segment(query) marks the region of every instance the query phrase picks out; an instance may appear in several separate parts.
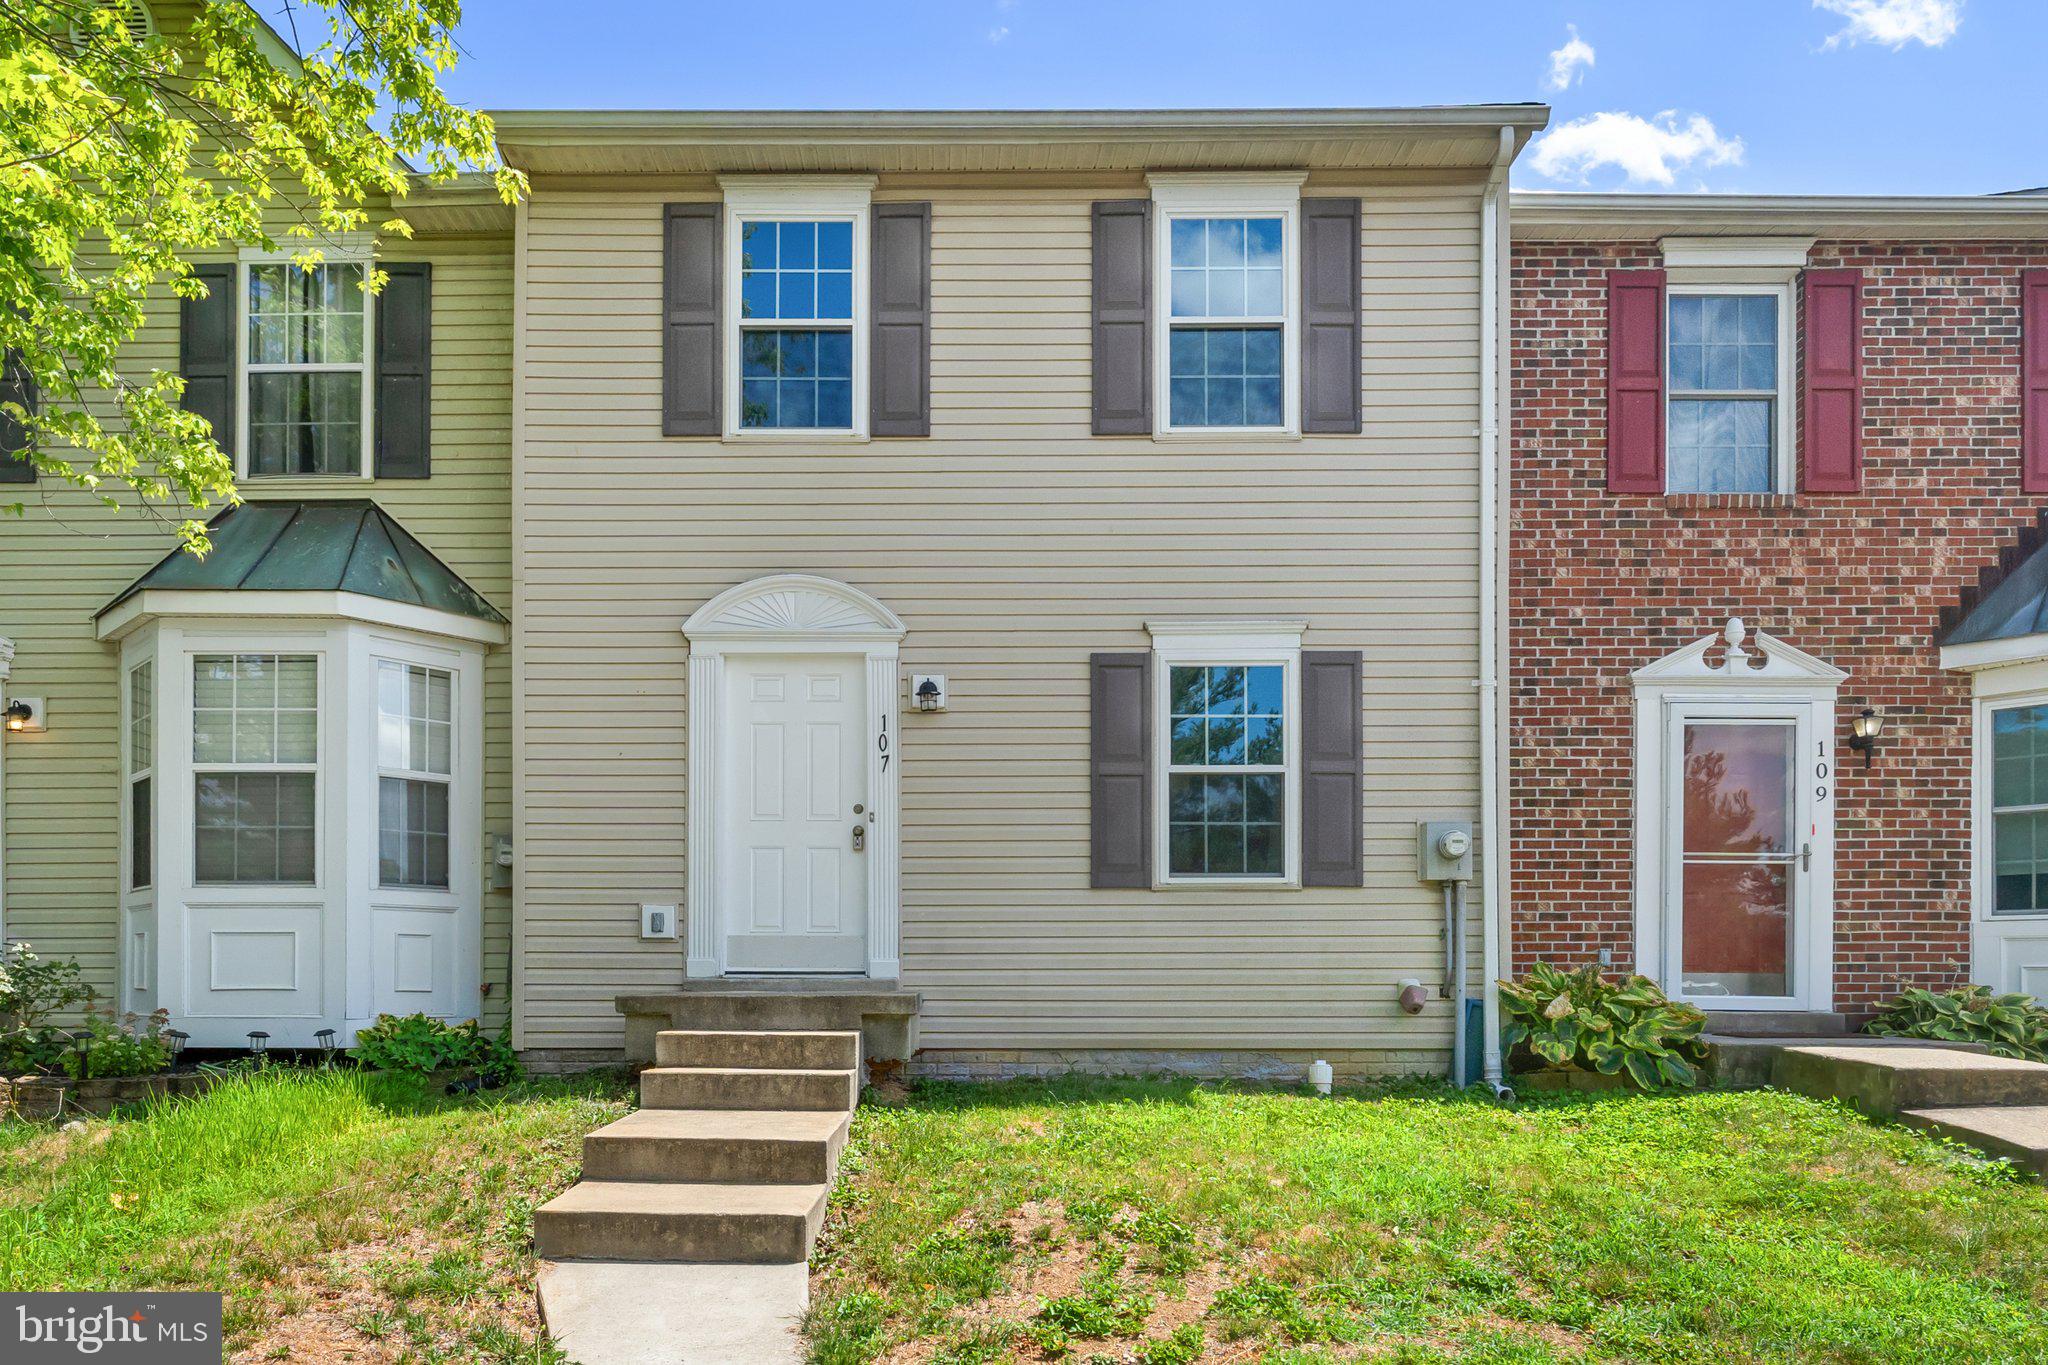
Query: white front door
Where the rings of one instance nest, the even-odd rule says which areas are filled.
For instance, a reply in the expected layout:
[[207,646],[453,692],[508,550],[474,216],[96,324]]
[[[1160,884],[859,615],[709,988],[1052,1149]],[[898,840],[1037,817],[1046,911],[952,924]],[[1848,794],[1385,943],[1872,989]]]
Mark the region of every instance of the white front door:
[[1826,1009],[1830,1005],[1818,983],[1827,978],[1830,946],[1817,921],[1816,907],[1830,891],[1832,840],[1826,817],[1834,761],[1806,703],[1676,703],[1667,708],[1664,742],[1662,982],[1668,993],[1709,1009],[1752,1010]]
[[727,970],[735,972],[862,972],[866,968],[868,800],[864,738],[865,661],[861,656],[763,656],[735,656],[727,662],[727,723],[723,728],[725,787],[720,804],[720,896],[727,943]]

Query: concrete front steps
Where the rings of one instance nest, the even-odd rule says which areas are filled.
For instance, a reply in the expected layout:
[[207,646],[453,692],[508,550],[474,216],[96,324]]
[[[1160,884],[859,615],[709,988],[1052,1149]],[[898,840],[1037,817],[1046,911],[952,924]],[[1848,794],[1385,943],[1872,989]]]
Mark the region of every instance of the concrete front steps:
[[1818,1097],[1843,1099],[1872,1117],[1896,1120],[1947,1136],[2013,1162],[2037,1175],[2048,1175],[2048,1065],[1991,1055],[1979,1049],[1906,1040],[1842,1040],[1782,1046],[1772,1060],[1771,1083],[1780,1088]]
[[746,1264],[777,1264],[806,1261],[819,1226],[859,1092],[860,1034],[850,1031],[663,1031],[655,1038],[656,1065],[641,1074],[642,1109],[585,1137],[583,1180],[535,1212],[536,1253],[548,1260]]

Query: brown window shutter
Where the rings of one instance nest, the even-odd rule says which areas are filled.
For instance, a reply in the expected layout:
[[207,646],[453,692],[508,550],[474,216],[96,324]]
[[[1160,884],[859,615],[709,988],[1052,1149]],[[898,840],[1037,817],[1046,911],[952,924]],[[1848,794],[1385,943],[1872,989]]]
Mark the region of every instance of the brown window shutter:
[[[4,409],[0,409],[0,484],[33,484],[38,476],[35,467],[23,454],[30,442],[25,423]],[[0,364],[0,403],[13,402],[31,415],[35,412],[38,400],[37,388],[33,377],[17,351],[8,350]]]
[[1091,731],[1090,762],[1091,886],[1099,888],[1143,888],[1152,885],[1152,656],[1148,653],[1099,653],[1090,656]]
[[1311,433],[1358,433],[1361,429],[1361,250],[1362,203],[1358,198],[1306,198],[1301,201],[1302,219],[1301,285],[1303,322],[1301,430]]
[[1363,878],[1362,819],[1363,775],[1362,716],[1362,654],[1357,651],[1305,651],[1301,657],[1300,708],[1302,772],[1302,883],[1307,886],[1361,886]]
[[1855,493],[1861,489],[1861,271],[1849,268],[1808,270],[1803,274],[1801,488],[1809,492]]
[[2022,329],[2023,338],[2021,388],[2022,414],[2023,490],[2030,493],[2048,492],[2048,268],[2034,267],[2021,271]]
[[931,206],[928,202],[878,203],[872,209],[870,433],[878,437],[930,435],[930,254]]
[[720,248],[722,203],[683,203],[665,205],[663,248],[663,433],[672,436],[715,436],[721,434]]
[[1152,207],[1150,200],[1097,201],[1093,207],[1092,258],[1092,429],[1095,434],[1124,435],[1152,432],[1152,339],[1151,335]]
[[182,407],[209,420],[216,444],[232,458],[236,452],[237,401],[235,367],[236,266],[229,264],[197,265],[191,273],[208,291],[205,298],[180,300],[180,371],[185,383]]
[[382,265],[388,279],[376,302],[375,377],[375,477],[398,479],[427,479],[431,472],[431,263],[397,262]]
[[1663,326],[1666,275],[1662,270],[1618,270],[1608,272],[1607,485],[1609,492],[1662,493],[1665,481]]

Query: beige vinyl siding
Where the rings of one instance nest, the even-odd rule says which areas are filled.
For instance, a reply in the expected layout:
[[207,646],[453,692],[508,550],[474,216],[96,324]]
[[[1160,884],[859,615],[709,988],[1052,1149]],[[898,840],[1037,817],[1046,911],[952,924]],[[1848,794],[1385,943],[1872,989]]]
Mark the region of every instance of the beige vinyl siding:
[[[518,719],[522,778],[522,1047],[616,1047],[622,1036],[612,997],[681,982],[683,947],[638,940],[636,903],[684,898],[686,615],[719,591],[759,575],[794,570],[841,579],[877,596],[908,623],[902,667],[950,676],[950,711],[901,717],[903,983],[924,992],[923,1047],[1366,1048],[1400,1065],[1448,1047],[1447,1007],[1410,1020],[1394,1004],[1400,979],[1441,980],[1440,899],[1415,877],[1415,820],[1476,815],[1479,188],[1312,181],[1307,193],[1363,193],[1364,435],[1234,443],[1092,437],[1089,428],[1089,202],[1143,191],[884,182],[877,197],[933,200],[932,436],[854,444],[664,440],[659,433],[660,206],[686,192],[538,184],[525,217],[518,644],[525,695]],[[1364,650],[1367,886],[1362,890],[1095,891],[1088,888],[1088,653],[1147,648],[1146,618],[1305,617],[1307,647]]]
[[[119,811],[117,653],[94,638],[93,613],[175,545],[162,509],[109,509],[47,478],[39,486],[0,485],[0,504],[24,499],[26,517],[0,519],[0,635],[14,640],[17,652],[7,691],[47,698],[49,732],[6,738],[4,932],[31,941],[43,955],[77,957],[103,993],[116,984]],[[372,497],[503,611],[510,608],[510,461],[511,243],[502,238],[387,243],[387,260],[429,260],[433,266],[432,371],[433,477],[425,481],[289,478],[244,481],[247,499]],[[512,826],[509,650],[498,650],[486,660],[485,830],[508,833]],[[483,981],[495,983],[484,1014],[488,1022],[507,1013],[510,891],[486,891]],[[177,304],[166,294],[152,301],[147,325],[123,360],[134,373],[179,368]]]

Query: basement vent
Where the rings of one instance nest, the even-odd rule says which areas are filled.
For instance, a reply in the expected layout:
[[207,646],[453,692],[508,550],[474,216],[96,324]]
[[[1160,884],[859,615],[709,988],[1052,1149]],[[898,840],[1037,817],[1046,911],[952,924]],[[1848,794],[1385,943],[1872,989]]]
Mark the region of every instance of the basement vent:
[[[156,35],[156,27],[151,10],[144,0],[103,0],[102,8],[114,14],[114,27],[125,31],[130,41],[139,43]],[[74,22],[71,28],[71,34],[74,44],[83,44],[96,36],[96,31]]]

